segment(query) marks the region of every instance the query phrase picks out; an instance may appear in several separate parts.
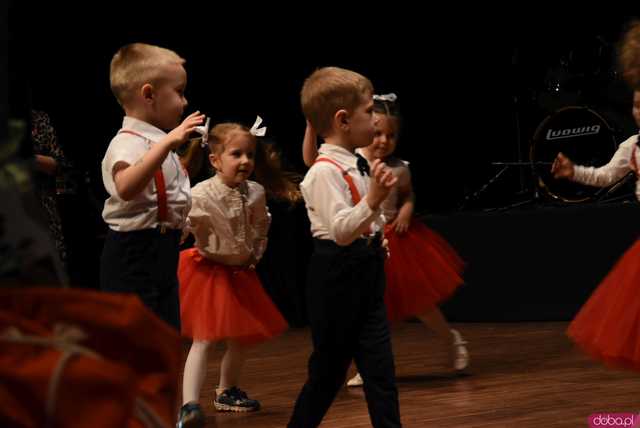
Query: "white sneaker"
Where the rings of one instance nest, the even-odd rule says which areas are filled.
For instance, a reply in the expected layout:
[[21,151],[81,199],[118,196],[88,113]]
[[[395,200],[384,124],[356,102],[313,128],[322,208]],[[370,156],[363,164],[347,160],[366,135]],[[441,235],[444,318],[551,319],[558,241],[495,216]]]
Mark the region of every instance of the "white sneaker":
[[456,329],[451,329],[451,333],[454,339],[453,339],[451,351],[453,369],[457,371],[461,371],[467,368],[469,364],[470,357],[468,351],[466,347],[467,342],[463,339],[460,333]]
[[363,380],[359,373],[356,374],[356,375],[347,382],[347,386],[350,387],[358,387],[363,385]]

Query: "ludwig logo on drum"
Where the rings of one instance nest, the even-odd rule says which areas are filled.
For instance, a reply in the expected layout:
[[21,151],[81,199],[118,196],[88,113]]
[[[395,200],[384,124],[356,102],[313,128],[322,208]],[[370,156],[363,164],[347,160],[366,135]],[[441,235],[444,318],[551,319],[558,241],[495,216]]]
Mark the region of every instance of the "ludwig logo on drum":
[[599,133],[601,129],[601,125],[593,125],[591,126],[585,126],[573,128],[568,128],[556,130],[550,129],[548,131],[546,137],[547,140],[553,140],[589,135],[594,135]]

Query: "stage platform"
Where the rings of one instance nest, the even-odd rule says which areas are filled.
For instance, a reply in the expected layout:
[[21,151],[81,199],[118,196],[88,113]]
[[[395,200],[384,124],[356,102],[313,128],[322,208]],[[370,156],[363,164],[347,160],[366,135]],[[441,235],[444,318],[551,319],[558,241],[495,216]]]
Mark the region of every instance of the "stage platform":
[[[574,348],[565,335],[566,323],[463,323],[455,325],[469,342],[472,364],[466,376],[453,376],[445,368],[446,354],[433,335],[418,323],[401,323],[392,330],[402,422],[405,428],[505,428],[509,427],[528,428],[549,427],[572,428],[589,426],[587,418],[593,413],[640,412],[640,377],[634,373],[612,370],[592,361]],[[216,413],[212,403],[214,387],[218,379],[222,349],[211,352],[202,399],[209,427],[280,428],[285,427],[300,389],[305,379],[307,358],[311,350],[311,343],[308,329],[293,329],[282,336],[251,351],[244,372],[241,387],[262,404],[263,410],[250,414]],[[363,428],[371,426],[362,389],[343,388],[322,423],[322,428]]]

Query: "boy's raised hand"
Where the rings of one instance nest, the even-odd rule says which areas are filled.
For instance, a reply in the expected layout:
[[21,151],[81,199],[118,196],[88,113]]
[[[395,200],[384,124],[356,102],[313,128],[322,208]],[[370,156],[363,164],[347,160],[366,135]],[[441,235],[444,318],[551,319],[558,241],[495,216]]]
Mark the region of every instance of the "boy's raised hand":
[[371,166],[371,171],[369,192],[367,194],[367,201],[371,209],[378,209],[380,205],[388,195],[390,190],[396,183],[398,179],[393,174],[392,170],[383,162],[379,159],[375,159]]
[[191,133],[194,132],[196,127],[203,124],[205,117],[206,116],[198,111],[196,111],[185,118],[183,122],[167,134],[165,141],[170,145],[170,149],[175,149],[179,147],[187,141]]

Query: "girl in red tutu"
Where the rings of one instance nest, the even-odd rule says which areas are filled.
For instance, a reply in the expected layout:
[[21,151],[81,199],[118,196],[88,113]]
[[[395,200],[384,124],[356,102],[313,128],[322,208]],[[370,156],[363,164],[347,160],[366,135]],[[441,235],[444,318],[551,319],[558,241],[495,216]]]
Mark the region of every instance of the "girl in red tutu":
[[[439,235],[413,217],[414,197],[408,163],[392,155],[396,147],[400,121],[397,109],[395,94],[374,95],[375,134],[372,144],[357,151],[371,163],[376,159],[382,159],[393,170],[398,182],[382,205],[383,214],[387,220],[385,230],[390,256],[385,263],[386,285],[385,300],[389,321],[400,321],[415,316],[436,333],[446,347],[452,368],[457,371],[465,370],[469,363],[469,356],[465,342],[459,332],[451,328],[437,305],[452,295],[458,286],[463,283],[462,274],[463,262],[453,248]],[[305,164],[311,165],[317,155],[315,131],[308,124],[302,149]],[[362,378],[358,374],[346,384],[350,386],[362,386]]]
[[221,363],[220,378],[214,403],[217,410],[240,412],[259,410],[259,401],[250,399],[238,386],[247,348],[282,333],[287,327],[286,322],[263,289],[254,268],[266,249],[270,216],[267,209],[264,188],[256,182],[248,180],[255,167],[256,135],[263,135],[265,128],[257,128],[259,121],[250,129],[235,123],[218,124],[206,134],[211,154],[210,161],[217,172],[214,176],[194,186],[192,190],[193,203],[188,218],[189,229],[195,238],[195,247],[181,252],[178,274],[180,282],[180,305],[183,334],[194,339],[185,364],[183,384],[183,405],[179,421],[185,426],[203,426],[204,416],[198,403],[201,387],[205,379],[208,347],[215,341],[226,341],[227,348]]
[[[572,340],[589,354],[609,365],[640,371],[640,240],[637,240],[619,260],[601,283],[570,324],[567,333]],[[598,168],[576,165],[561,153],[558,154],[552,166],[554,177],[567,179],[584,184],[603,187],[613,184],[633,170],[638,176],[640,161],[640,149],[638,145],[638,135],[634,135],[622,143],[608,164]],[[640,27],[639,21],[627,35],[628,40],[636,40],[636,74],[627,76],[630,82],[635,82],[635,88],[632,113],[636,123],[640,128],[640,66]],[[640,180],[636,185],[636,196],[640,200]],[[629,48],[630,41],[622,45]],[[630,36],[635,34],[634,39]]]

